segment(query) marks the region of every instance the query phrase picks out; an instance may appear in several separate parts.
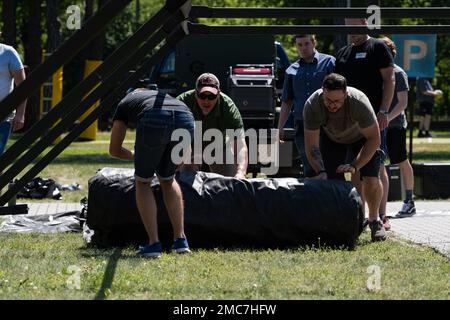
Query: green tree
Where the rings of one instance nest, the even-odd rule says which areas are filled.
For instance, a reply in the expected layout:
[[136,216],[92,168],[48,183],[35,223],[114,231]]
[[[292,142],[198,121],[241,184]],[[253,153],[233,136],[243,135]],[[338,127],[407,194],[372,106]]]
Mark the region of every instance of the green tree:
[[[42,41],[41,37],[42,33],[41,26],[41,18],[42,10],[40,1],[27,0],[24,7],[26,10],[24,15],[22,15],[22,40],[24,47],[25,56],[26,72],[28,74],[33,71],[36,67],[42,63]],[[27,105],[25,115],[25,125],[24,130],[28,129],[34,123],[39,120],[40,110],[40,91],[38,90],[32,93],[27,100]]]

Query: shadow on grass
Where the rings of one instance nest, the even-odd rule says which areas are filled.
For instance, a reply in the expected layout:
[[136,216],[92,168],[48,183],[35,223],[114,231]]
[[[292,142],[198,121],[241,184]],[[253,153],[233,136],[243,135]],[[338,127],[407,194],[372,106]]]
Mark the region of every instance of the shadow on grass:
[[115,270],[116,272],[117,263],[122,254],[122,249],[120,248],[115,248],[109,258],[105,271],[103,278],[103,280],[100,288],[96,295],[95,300],[102,300],[106,299],[108,294],[107,293],[111,287],[114,278]]

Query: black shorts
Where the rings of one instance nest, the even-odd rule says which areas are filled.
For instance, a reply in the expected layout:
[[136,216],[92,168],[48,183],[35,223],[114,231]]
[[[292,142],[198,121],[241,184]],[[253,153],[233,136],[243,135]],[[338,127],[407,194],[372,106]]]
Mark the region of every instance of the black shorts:
[[[325,133],[321,134],[320,148],[326,172],[329,179],[345,180],[344,173],[336,173],[336,169],[340,165],[348,163],[348,153],[353,160],[360,151],[367,140],[363,138],[356,142],[351,144],[342,144],[332,141]],[[382,155],[382,151],[378,149],[368,163],[359,170],[360,171],[361,179],[364,177],[379,177],[379,173]]]
[[428,115],[432,115],[433,103],[427,102],[420,102],[419,105],[419,115],[423,116]]
[[399,164],[407,159],[406,140],[406,128],[389,128],[387,131],[387,140],[386,138],[388,154],[391,164]]

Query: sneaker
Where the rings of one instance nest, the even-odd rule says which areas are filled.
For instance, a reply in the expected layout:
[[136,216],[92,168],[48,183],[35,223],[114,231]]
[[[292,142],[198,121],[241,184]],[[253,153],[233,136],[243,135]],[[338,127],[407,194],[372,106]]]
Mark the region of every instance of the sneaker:
[[162,246],[160,242],[157,242],[150,245],[149,244],[139,248],[138,254],[142,257],[146,257],[157,258],[161,257],[162,253]]
[[409,201],[403,203],[402,209],[399,211],[395,217],[398,218],[410,217],[414,215],[416,212],[416,210],[415,205],[413,200],[409,200]]
[[385,215],[380,215],[380,219],[382,222],[385,229],[385,231],[390,231],[391,227],[390,221],[388,217]]
[[426,131],[424,136],[427,137],[431,138],[434,137],[432,133],[427,131],[427,133]]
[[383,241],[387,239],[385,229],[381,220],[375,220],[377,221],[373,221],[369,222],[369,226],[371,230],[371,236],[372,242],[379,241]]
[[419,131],[417,136],[418,138],[425,137],[425,133],[423,131]]
[[190,251],[188,243],[186,238],[177,238],[174,242],[172,247],[172,251],[178,253],[189,253]]

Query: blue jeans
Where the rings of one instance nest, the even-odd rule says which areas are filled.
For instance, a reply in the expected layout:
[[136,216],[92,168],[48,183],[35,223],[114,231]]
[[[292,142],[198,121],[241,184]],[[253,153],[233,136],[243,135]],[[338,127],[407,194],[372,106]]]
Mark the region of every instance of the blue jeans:
[[0,155],[3,154],[4,151],[9,137],[11,133],[12,125],[11,123],[7,121],[2,121],[4,122],[0,122]]
[[315,171],[314,170],[309,163],[305,152],[304,131],[304,127],[303,120],[295,120],[295,143],[299,153],[303,166],[304,177],[312,177],[316,175]]
[[137,122],[135,149],[135,179],[144,182],[150,182],[155,172],[160,179],[167,180],[173,179],[177,165],[172,158],[172,150],[180,141],[171,141],[172,133],[177,129],[185,129],[189,135],[189,141],[184,143],[190,147],[194,132],[194,119],[192,114],[187,112],[168,110],[162,110],[158,108],[154,108],[145,112]]

